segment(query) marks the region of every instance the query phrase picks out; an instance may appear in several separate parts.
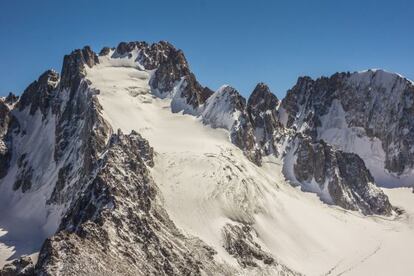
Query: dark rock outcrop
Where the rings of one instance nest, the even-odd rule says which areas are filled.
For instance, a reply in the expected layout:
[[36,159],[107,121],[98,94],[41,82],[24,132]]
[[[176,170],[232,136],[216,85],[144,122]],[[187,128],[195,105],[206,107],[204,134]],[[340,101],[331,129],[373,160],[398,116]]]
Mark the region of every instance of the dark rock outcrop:
[[[207,99],[211,96],[213,92],[209,88],[201,86],[196,79],[194,75],[190,70],[186,59],[182,51],[176,49],[169,45],[169,51],[166,51],[166,59],[160,62],[159,66],[150,82],[150,86],[162,96],[172,92],[177,85],[179,85],[176,89],[178,94],[174,96],[185,100],[186,104],[196,111],[199,106],[204,104]],[[183,107],[175,105],[173,101],[172,105],[173,107],[173,112],[178,112],[184,109]]]
[[[269,271],[263,275],[302,275],[294,271],[293,271],[284,265],[277,262],[277,260],[263,249],[255,240],[257,238],[257,234],[251,225],[244,224],[231,224],[227,223],[222,229],[223,241],[224,242],[223,246],[225,250],[237,260],[241,267],[250,269],[255,268],[262,268],[258,271]],[[254,270],[250,270],[250,273],[255,274]]]
[[[373,214],[388,215],[392,214],[392,207],[386,195],[377,187],[371,174],[360,157],[356,154],[343,152],[335,149],[323,141],[313,141],[312,139],[301,134],[297,134],[293,141],[293,155],[297,158],[294,164],[285,163],[285,171],[293,170],[295,180],[302,186],[304,190],[314,192],[320,196],[322,200],[330,204],[335,204],[349,210],[358,210],[367,215]],[[292,165],[294,168],[287,168]]]
[[0,276],[35,276],[34,269],[34,265],[30,257],[28,256],[23,256],[18,259],[15,260],[11,263],[7,264],[1,269],[0,270]]
[[251,94],[247,103],[247,111],[253,128],[256,141],[259,145],[263,155],[273,154],[279,156],[278,146],[284,134],[284,126],[280,123],[277,109],[279,104],[279,101],[276,96],[272,93],[267,85],[263,83],[259,83],[255,88],[252,94]]
[[52,105],[52,101],[54,96],[53,94],[59,82],[59,74],[52,70],[48,70],[42,74],[37,81],[35,81],[26,88],[17,104],[18,109],[21,111],[30,105],[30,115],[34,115],[38,109],[43,114],[43,118],[45,118],[49,109]]
[[273,257],[269,254],[263,251],[260,245],[254,241],[252,232],[255,231],[248,225],[236,225],[226,224],[223,229],[223,233],[224,247],[228,253],[234,256],[243,267],[250,266],[256,267],[258,266],[257,262],[260,261],[267,265],[272,265],[275,261]]
[[4,136],[7,131],[10,119],[9,115],[10,111],[10,110],[7,104],[0,98],[0,138]]
[[232,274],[216,263],[213,257],[215,252],[201,241],[184,237],[174,225],[161,205],[157,197],[158,189],[150,175],[147,166],[153,165],[153,152],[147,141],[135,132],[127,136],[119,132],[111,138],[106,152],[102,159],[97,160],[97,174],[63,219],[58,232],[44,243],[36,268],[37,275],[89,275],[93,274],[110,275],[225,275]]
[[[111,49],[112,48],[107,47],[103,47],[99,53],[99,56],[105,56],[109,54],[111,50]],[[112,49],[113,51],[115,48]]]
[[334,102],[338,102],[344,112],[346,123],[349,128],[356,128],[363,129],[364,135],[370,138],[378,138],[386,155],[384,167],[391,172],[400,174],[414,167],[414,83],[398,75],[379,70],[369,71],[358,73],[337,73],[328,78],[324,77],[314,80],[308,77],[299,78],[297,83],[287,94],[281,105],[286,112],[288,117],[286,123],[287,127],[298,129],[315,139],[321,135],[322,118],[329,113]]
[[[196,79],[194,75],[190,70],[186,59],[182,51],[176,48],[168,42],[162,41],[150,45],[145,42],[120,42],[111,58],[132,58],[132,52],[137,51],[136,61],[148,70],[156,70],[153,77],[150,81],[150,85],[154,92],[161,97],[165,97],[174,96],[172,107],[173,112],[178,112],[182,111],[189,113],[196,114],[199,107],[204,104],[207,99],[213,92],[208,88],[201,85]],[[109,54],[109,49],[103,49],[104,53]],[[180,102],[184,100],[185,106]]]
[[96,64],[100,63],[99,62],[98,56],[93,52],[89,46],[86,46],[82,49],[76,49],[70,54],[64,57],[60,84],[62,88],[66,88],[70,87],[73,92],[77,90],[82,78],[86,76],[85,69],[85,65],[91,68]]
[[7,137],[7,134],[9,130],[9,127],[11,119],[9,106],[0,97],[0,179],[4,177],[7,173],[11,156],[11,151]]

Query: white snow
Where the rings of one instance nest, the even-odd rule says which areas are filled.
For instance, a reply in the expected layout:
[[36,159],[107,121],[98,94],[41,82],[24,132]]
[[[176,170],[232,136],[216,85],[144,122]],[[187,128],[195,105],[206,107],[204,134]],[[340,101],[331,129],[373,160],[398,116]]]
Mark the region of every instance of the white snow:
[[205,104],[205,108],[202,114],[203,122],[210,125],[215,128],[223,128],[229,130],[231,130],[234,124],[240,116],[240,111],[233,110],[232,98],[233,88],[227,85],[223,85],[212,95],[208,99]]
[[371,75],[375,73],[379,73],[381,75],[388,75],[388,77],[393,76],[391,75],[397,76],[401,78],[407,79],[409,81],[414,84],[414,82],[411,80],[407,78],[403,75],[398,73],[388,71],[381,68],[373,68],[369,69],[363,70],[356,72],[359,75]]
[[382,147],[381,141],[377,138],[369,138],[366,134],[364,128],[352,127],[348,127],[345,116],[346,114],[338,100],[334,100],[327,114],[322,117],[321,120],[322,126],[318,128],[318,138],[322,139],[328,143],[337,147],[344,151],[356,153],[363,159],[367,167],[375,179],[376,183],[384,187],[389,187],[414,186],[414,173],[408,172],[399,176],[391,173],[384,168],[386,155]]
[[[239,149],[229,142],[228,133],[225,129],[214,129],[205,125],[197,117],[171,112],[171,98],[160,99],[151,95],[148,83],[152,73],[137,69],[133,66],[113,66],[113,60],[107,57],[100,57],[101,63],[87,70],[87,77],[100,92],[98,98],[103,107],[103,115],[115,129],[120,128],[127,133],[133,129],[142,134],[156,150],[155,166],[152,170],[152,174],[160,189],[167,211],[175,223],[184,233],[199,237],[218,252],[217,259],[236,267],[235,259],[224,251],[222,244],[221,229],[225,223],[234,221],[251,223],[258,234],[258,238],[264,250],[272,253],[275,258],[292,269],[310,275],[410,275],[413,270],[411,255],[414,249],[414,196],[409,189],[385,190],[392,203],[406,210],[405,214],[397,218],[368,217],[333,206],[323,204],[315,194],[302,192],[284,181],[281,160],[266,158],[262,167],[258,167],[247,160]],[[233,118],[216,118],[224,121],[221,127],[228,128]],[[335,124],[341,124],[340,117]]]
[[[27,116],[29,107],[21,112],[15,112],[14,115],[18,118],[33,118],[30,120],[19,120],[21,124],[21,128],[32,135],[15,136],[13,147],[13,155],[9,172],[0,182],[0,267],[15,258],[23,254],[27,255],[36,254],[40,248],[45,238],[49,237],[57,228],[60,221],[60,215],[62,211],[59,206],[51,206],[45,204],[51,193],[57,178],[57,168],[53,160],[54,144],[55,118],[49,114],[46,119],[42,122],[42,115],[39,110],[34,116]],[[21,190],[13,191],[12,188],[16,180],[16,174],[18,170],[16,157],[26,152],[26,159],[34,169],[33,176],[37,183],[41,183],[42,185],[32,187],[32,189],[23,194]]]

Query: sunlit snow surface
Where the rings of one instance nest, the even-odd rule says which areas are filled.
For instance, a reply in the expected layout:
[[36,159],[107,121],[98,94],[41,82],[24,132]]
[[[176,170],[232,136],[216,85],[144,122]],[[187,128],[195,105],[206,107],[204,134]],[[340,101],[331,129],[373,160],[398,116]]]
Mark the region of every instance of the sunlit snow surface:
[[236,266],[235,260],[222,248],[221,229],[225,223],[237,221],[251,223],[257,232],[261,246],[279,261],[293,269],[308,275],[410,275],[414,269],[412,258],[414,250],[414,196],[409,189],[384,189],[393,205],[403,208],[407,212],[396,218],[367,217],[322,203],[315,194],[304,193],[285,182],[281,172],[281,160],[267,159],[262,167],[258,167],[247,160],[239,149],[229,142],[228,131],[205,126],[198,117],[171,112],[170,98],[161,99],[153,96],[148,85],[152,73],[137,69],[132,59],[124,61],[100,56],[100,63],[87,71],[87,77],[100,92],[98,98],[103,107],[103,115],[115,130],[119,128],[128,133],[133,129],[142,134],[156,150],[155,166],[152,170],[152,175],[160,189],[168,213],[178,227],[186,234],[199,237],[218,251],[217,260]]

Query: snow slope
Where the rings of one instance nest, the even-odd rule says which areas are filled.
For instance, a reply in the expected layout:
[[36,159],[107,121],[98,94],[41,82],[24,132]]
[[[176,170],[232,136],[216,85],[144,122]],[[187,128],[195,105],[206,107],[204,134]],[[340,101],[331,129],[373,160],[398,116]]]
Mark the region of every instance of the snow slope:
[[290,268],[308,275],[364,275],[368,274],[383,275],[408,275],[414,270],[410,256],[414,249],[414,196],[409,189],[384,190],[390,197],[391,203],[404,209],[407,213],[395,218],[367,217],[322,203],[315,194],[304,193],[284,181],[280,159],[265,159],[263,167],[258,167],[248,160],[238,148],[229,142],[228,130],[211,128],[205,125],[197,117],[171,112],[171,98],[160,99],[151,94],[149,83],[152,72],[144,71],[132,60],[112,59],[108,56],[100,57],[100,63],[87,71],[87,78],[92,82],[92,86],[100,91],[98,97],[103,109],[103,115],[115,130],[119,128],[126,133],[134,129],[147,139],[156,152],[155,165],[151,174],[161,190],[166,209],[176,225],[186,234],[197,236],[218,251],[216,259],[237,267],[236,260],[223,249],[222,229],[225,224],[247,223],[252,225],[257,234],[257,241],[265,251],[270,252],[276,259]]
[[374,177],[376,182],[383,187],[391,187],[414,186],[414,175],[411,169],[400,175],[393,174],[384,168],[386,158],[386,154],[383,149],[381,140],[377,138],[369,138],[366,134],[364,129],[360,127],[349,127],[346,121],[346,114],[341,104],[338,100],[334,100],[329,109],[328,113],[321,118],[321,127],[318,127],[318,139],[321,139],[332,145],[336,146],[344,151],[358,154],[364,161],[367,167]]
[[[21,128],[26,130],[32,135],[18,136],[15,137],[13,152],[14,152],[9,173],[0,181],[0,268],[7,262],[21,255],[29,255],[37,253],[46,238],[53,234],[58,226],[63,209],[58,206],[53,206],[45,204],[47,198],[49,198],[57,178],[58,169],[53,161],[54,143],[55,118],[49,114],[46,120],[42,121],[42,115],[39,111],[33,116],[27,116],[30,109],[26,109],[13,113],[18,118],[23,118]],[[16,180],[17,174],[19,169],[17,157],[25,153],[25,159],[32,167],[36,168],[34,172],[34,177],[40,184],[31,191],[27,193],[15,192],[12,187]]]

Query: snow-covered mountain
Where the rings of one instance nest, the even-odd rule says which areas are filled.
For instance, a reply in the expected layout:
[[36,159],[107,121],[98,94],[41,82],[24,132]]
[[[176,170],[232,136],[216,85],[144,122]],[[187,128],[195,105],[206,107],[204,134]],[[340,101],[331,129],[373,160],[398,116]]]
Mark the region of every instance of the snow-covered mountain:
[[328,78],[324,77],[314,80],[307,77],[299,78],[298,82],[287,94],[286,98],[282,101],[283,121],[286,126],[307,134],[316,139],[321,139],[347,152],[357,153],[364,161],[378,183],[383,186],[413,186],[414,179],[414,83],[400,75],[380,70],[368,70],[363,72],[347,73],[338,73]]
[[281,102],[264,83],[259,83],[247,101],[234,87],[225,85],[215,92],[201,85],[191,71],[183,53],[168,43],[122,42],[115,48],[103,48],[97,56],[88,46],[65,56],[61,74],[49,69],[29,86],[19,98],[12,95],[0,99],[0,261],[5,275],[348,275],[406,275],[412,271],[410,253],[414,248],[413,195],[408,188],[383,189],[377,186],[410,186],[413,172],[413,84],[400,76],[382,71],[337,74],[316,80],[302,77]]

